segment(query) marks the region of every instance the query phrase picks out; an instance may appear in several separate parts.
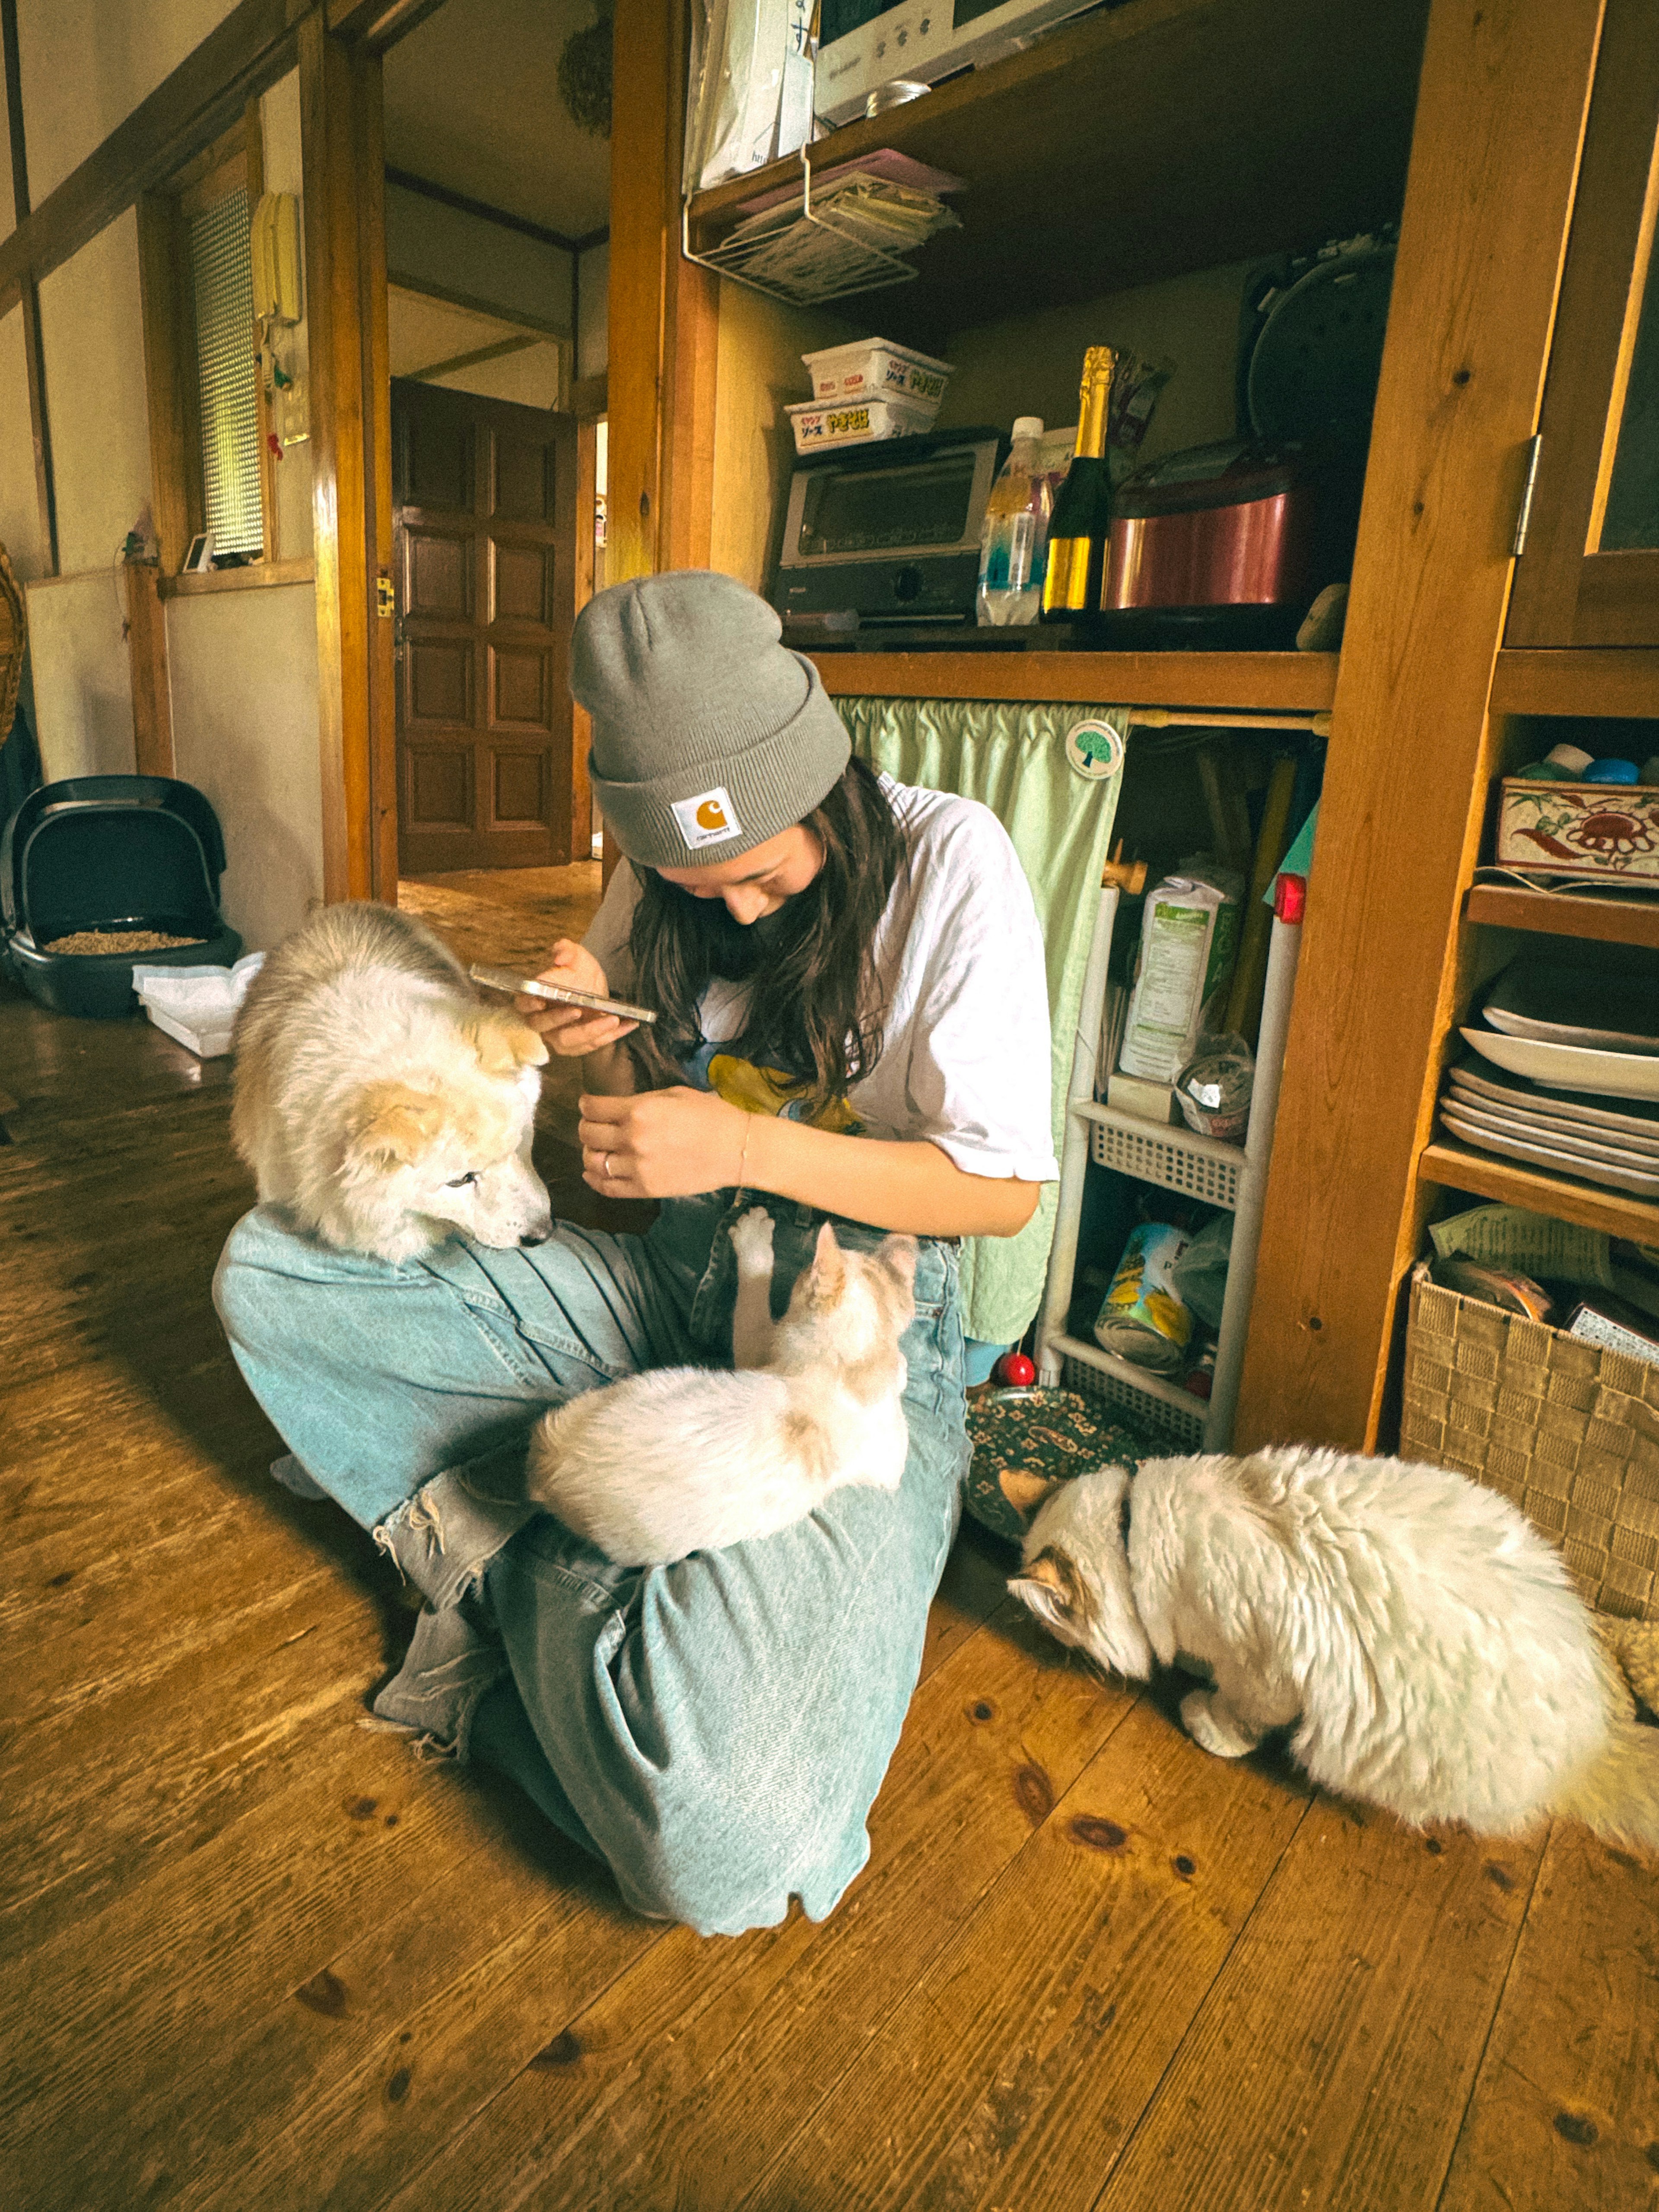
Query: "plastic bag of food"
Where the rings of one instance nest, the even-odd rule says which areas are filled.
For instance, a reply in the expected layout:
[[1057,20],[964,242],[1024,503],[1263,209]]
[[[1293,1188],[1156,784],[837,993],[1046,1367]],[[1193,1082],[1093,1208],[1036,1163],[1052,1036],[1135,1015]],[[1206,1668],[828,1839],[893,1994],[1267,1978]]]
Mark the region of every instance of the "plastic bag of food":
[[1193,1054],[1210,1020],[1215,1019],[1231,975],[1239,932],[1237,892],[1190,876],[1171,876],[1148,895],[1143,920],[1138,965],[1119,1064],[1124,1073],[1170,1085]]
[[1212,1330],[1219,1328],[1230,1258],[1234,1215],[1223,1211],[1200,1229],[1176,1257],[1171,1270],[1171,1285],[1176,1295],[1206,1328]]

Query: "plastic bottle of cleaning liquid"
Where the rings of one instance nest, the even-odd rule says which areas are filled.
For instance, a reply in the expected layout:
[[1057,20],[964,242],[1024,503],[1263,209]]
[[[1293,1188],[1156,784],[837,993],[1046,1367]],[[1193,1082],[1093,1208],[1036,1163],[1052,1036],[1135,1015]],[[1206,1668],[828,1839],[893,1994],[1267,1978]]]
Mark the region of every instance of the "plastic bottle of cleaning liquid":
[[1039,446],[1044,428],[1041,418],[1024,416],[1013,422],[1012,451],[988,495],[982,532],[975,612],[980,627],[1031,624],[1038,619],[1047,557],[1052,494],[1048,479],[1041,468]]

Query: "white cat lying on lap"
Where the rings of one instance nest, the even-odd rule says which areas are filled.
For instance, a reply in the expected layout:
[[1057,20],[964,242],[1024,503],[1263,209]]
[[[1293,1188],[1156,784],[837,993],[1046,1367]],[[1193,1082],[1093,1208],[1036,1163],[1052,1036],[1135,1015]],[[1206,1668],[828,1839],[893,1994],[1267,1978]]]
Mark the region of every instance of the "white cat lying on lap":
[[623,1565],[664,1564],[775,1532],[806,1516],[834,1489],[850,1483],[896,1490],[908,1457],[908,1437],[902,1401],[908,1372],[899,1344],[915,1314],[915,1240],[890,1235],[873,1255],[842,1250],[828,1223],[820,1230],[812,1265],[798,1279],[782,1322],[772,1322],[773,1221],[762,1207],[746,1212],[731,1232],[738,1278],[732,1330],[736,1371],[686,1367],[650,1370],[578,1396],[544,1418],[533,1437],[526,1476],[528,1494],[588,1542]]
[[1216,1455],[1147,1461],[1134,1478],[1113,1467],[1065,1485],[1041,1506],[1024,1541],[1024,1573],[1010,1588],[1054,1633],[1110,1670],[1139,1680],[1182,1652],[1209,1668],[1216,1686],[1183,1698],[1181,1719],[1197,1742],[1220,1757],[1243,1756],[1271,1729],[1296,1723],[1291,1751],[1316,1784],[1389,1809],[1407,1821],[1458,1820],[1483,1835],[1514,1834],[1540,1814],[1571,1814],[1607,1838],[1659,1847],[1659,1731],[1641,1727],[1559,1556],[1503,1497],[1447,1470],[1316,1449],[1282,1449],[1238,1459]]

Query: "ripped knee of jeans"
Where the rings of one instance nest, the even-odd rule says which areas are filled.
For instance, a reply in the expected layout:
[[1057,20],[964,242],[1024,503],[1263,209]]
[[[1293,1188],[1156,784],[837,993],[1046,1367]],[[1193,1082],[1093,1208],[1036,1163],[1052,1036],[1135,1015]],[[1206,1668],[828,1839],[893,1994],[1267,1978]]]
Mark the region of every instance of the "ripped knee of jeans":
[[493,1495],[483,1464],[476,1468],[452,1469],[435,1476],[374,1529],[374,1542],[393,1562],[402,1577],[419,1589],[433,1609],[442,1610],[480,1587],[489,1562],[540,1508],[522,1495]]

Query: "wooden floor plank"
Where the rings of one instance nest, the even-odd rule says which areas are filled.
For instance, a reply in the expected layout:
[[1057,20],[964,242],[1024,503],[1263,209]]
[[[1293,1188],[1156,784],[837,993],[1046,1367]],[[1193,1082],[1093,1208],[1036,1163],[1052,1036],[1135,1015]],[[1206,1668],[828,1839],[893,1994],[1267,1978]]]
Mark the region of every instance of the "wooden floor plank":
[[[833,2169],[848,2205],[1042,2206],[1043,2212],[1084,2212],[1097,2195],[1102,2174],[1133,2128],[1273,1869],[1307,1812],[1307,1791],[1280,1772],[1206,1759],[1146,1699],[1100,1752],[855,2066],[779,2157],[747,2162],[747,2185],[726,2201],[755,2209],[809,2201],[813,2175]],[[743,2082],[722,2083],[719,2122],[745,2135]]]
[[1440,2206],[1440,2212],[1628,2212],[1659,2201],[1659,1893],[1652,1868],[1600,1843],[1575,1823],[1561,1822],[1552,1834]]
[[[424,1852],[414,1886],[389,1886],[380,1917],[309,1976],[231,2027],[204,2067],[168,2092],[147,2099],[58,2179],[58,2203],[164,2202],[179,2211],[348,2203],[366,2146],[387,2135],[391,2148],[428,2126],[447,2131],[471,2115],[471,2103],[450,2109],[459,2093],[480,2100],[530,2060],[564,2018],[664,1932],[623,1910],[608,1875],[562,1840],[510,1785],[483,1780],[467,1784],[471,1816],[443,1850]],[[518,2042],[501,2033],[500,1989],[516,1981],[525,2016]],[[443,2062],[467,2024],[475,2030],[471,2075]]]
[[1075,1774],[1133,1708],[1129,1697],[1087,1679],[1024,1621],[977,1633],[943,1662],[917,1694],[872,1823],[872,1861],[832,1918],[816,1929],[795,1911],[783,1925],[727,1942],[706,1942],[678,1928],[586,2012],[568,2021],[549,2064],[521,2072],[477,2122],[390,2201],[394,2212],[489,2212],[509,2201],[586,2209],[661,2202],[666,2174],[696,2172],[698,2212],[738,2199],[763,2159],[776,2154],[1011,1860],[1017,1857]]
[[1124,2154],[1096,2201],[1096,2212],[1162,2212],[1188,2204],[1218,2212],[1426,2212],[1435,2205],[1532,1891],[1544,1839],[1492,1844],[1450,1830],[1425,1837],[1379,1814],[1363,1814],[1321,1799],[1309,1813]]
[[352,1717],[316,1726],[313,1757],[290,1784],[186,1856],[42,1945],[27,1960],[32,1985],[53,1990],[52,2008],[0,2018],[0,2124],[28,2117],[27,2142],[41,2145],[59,2130],[96,2142],[117,2141],[125,2113],[167,2096],[179,2081],[211,2069],[227,2042],[250,2016],[260,2016],[395,1911],[398,1886],[423,1881],[435,1864],[475,1847],[478,1818],[473,1795],[446,1771],[416,1763],[403,1739],[363,1731]]

